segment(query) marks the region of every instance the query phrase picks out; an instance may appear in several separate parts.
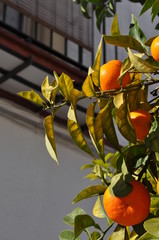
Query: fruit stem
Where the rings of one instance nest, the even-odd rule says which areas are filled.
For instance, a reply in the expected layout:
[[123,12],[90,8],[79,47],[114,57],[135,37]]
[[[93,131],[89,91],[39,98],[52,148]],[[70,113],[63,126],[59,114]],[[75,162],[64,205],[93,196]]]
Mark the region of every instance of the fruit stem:
[[151,159],[152,155],[151,153],[150,153],[146,162],[139,174],[138,177],[139,182],[140,181],[142,177],[142,176],[146,171],[148,167],[148,165]]
[[112,222],[110,226],[104,231],[103,232],[102,238],[99,239],[102,240],[103,240],[105,235],[106,235],[106,234],[114,224],[116,222]]

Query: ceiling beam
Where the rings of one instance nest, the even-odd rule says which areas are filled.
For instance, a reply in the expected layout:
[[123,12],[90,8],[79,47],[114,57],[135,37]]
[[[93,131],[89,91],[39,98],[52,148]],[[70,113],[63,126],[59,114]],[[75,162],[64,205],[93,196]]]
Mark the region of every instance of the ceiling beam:
[[0,26],[0,49],[10,52],[14,55],[19,57],[20,59],[24,59],[33,56],[34,60],[33,65],[50,73],[50,74],[54,71],[58,72],[56,73],[60,75],[63,72],[67,74],[74,80],[77,85],[81,85],[86,77],[87,76],[87,72],[86,71],[79,68],[66,61],[66,59],[64,62],[64,57],[60,58],[55,55],[51,49],[49,50],[51,51],[46,51],[42,49],[36,45],[27,41],[27,39],[22,39],[14,34],[8,31],[6,31],[2,28]]
[[29,57],[26,61],[16,67],[10,71],[6,71],[8,72],[3,76],[0,78],[0,84],[1,84],[7,80],[14,77],[14,76],[23,70],[27,67],[32,64],[33,60],[33,57]]
[[[20,76],[16,75],[14,75],[13,77],[12,75],[12,80],[14,80],[26,86],[39,92],[41,92],[41,86],[27,80]],[[3,68],[0,67],[0,73],[4,75],[8,74],[8,71]]]

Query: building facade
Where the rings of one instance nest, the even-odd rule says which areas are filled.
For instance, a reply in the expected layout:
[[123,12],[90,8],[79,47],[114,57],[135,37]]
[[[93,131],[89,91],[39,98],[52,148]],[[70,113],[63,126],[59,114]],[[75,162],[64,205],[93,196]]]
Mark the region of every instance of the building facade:
[[[46,239],[48,240],[57,239],[61,231],[68,227],[63,223],[62,218],[76,207],[71,204],[72,200],[78,192],[92,183],[83,178],[88,172],[81,172],[80,168],[83,164],[91,162],[91,158],[77,148],[72,141],[69,136],[66,129],[66,121],[67,107],[58,113],[55,125],[55,134],[60,166],[56,165],[47,152],[44,140],[43,119],[47,114],[33,104],[20,98],[17,94],[20,91],[28,90],[32,89],[40,93],[40,86],[47,75],[52,82],[53,78],[53,71],[55,71],[60,75],[63,71],[76,81],[74,83],[79,90],[87,74],[88,67],[92,65],[94,55],[101,37],[101,33],[96,29],[94,16],[91,20],[84,19],[81,14],[79,6],[72,3],[72,0],[62,0],[32,1],[0,0],[0,132],[1,136],[0,141],[1,154],[0,169],[0,239],[5,240],[41,240]],[[117,9],[120,29],[122,34],[127,34],[131,20],[132,12],[139,20],[140,24],[148,38],[152,35],[158,35],[152,24],[148,13],[138,18],[141,8],[140,4],[133,4],[128,1],[117,4]],[[116,49],[110,46],[106,46],[105,54],[106,56],[106,61],[117,57],[123,60],[126,55],[123,49]],[[78,206],[82,207],[86,212],[90,213],[96,200],[92,199],[88,202],[81,202]],[[78,108],[81,124],[85,126],[85,120],[84,116],[86,103],[82,101]],[[111,19],[106,19],[106,34],[110,34]],[[106,151],[113,151],[110,146],[106,146]]]

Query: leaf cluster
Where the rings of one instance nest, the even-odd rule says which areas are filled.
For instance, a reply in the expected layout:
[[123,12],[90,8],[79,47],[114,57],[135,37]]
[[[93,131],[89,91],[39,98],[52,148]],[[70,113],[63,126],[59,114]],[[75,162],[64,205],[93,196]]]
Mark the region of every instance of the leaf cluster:
[[[91,4],[94,11],[95,11],[96,21],[97,28],[100,30],[104,18],[108,17],[112,17],[115,15],[116,9],[116,3],[118,2],[122,2],[122,0],[72,0],[74,3],[82,5],[81,6],[81,11],[83,15],[87,18],[91,18],[90,13],[89,15],[88,5]],[[140,15],[144,14],[144,13],[150,9],[151,9],[151,17],[152,23],[156,17],[159,13],[159,1],[157,0],[129,0],[130,2],[137,3],[141,3],[143,6],[141,10]],[[159,24],[157,24],[156,27],[157,30],[159,28]],[[124,5],[124,0],[123,3]]]
[[[108,186],[112,194],[118,197],[122,197],[127,195],[133,190],[129,183],[134,179],[141,181],[147,188],[151,195],[151,205],[150,214],[144,222],[130,229],[127,227],[117,225],[113,233],[108,239],[128,240],[141,239],[159,239],[157,224],[159,216],[159,198],[156,192],[156,184],[159,174],[159,100],[158,91],[154,90],[154,95],[151,100],[148,99],[149,87],[159,83],[158,72],[159,74],[159,65],[149,54],[149,48],[153,38],[147,39],[140,27],[135,16],[132,16],[132,21],[130,25],[130,30],[128,35],[121,35],[116,13],[111,26],[111,35],[103,35],[99,44],[93,66],[89,68],[87,76],[82,85],[82,90],[79,90],[74,87],[74,81],[63,72],[60,76],[54,71],[54,79],[50,85],[48,77],[43,82],[41,88],[41,96],[32,90],[19,93],[19,95],[35,103],[45,109],[50,109],[50,114],[44,120],[45,136],[46,146],[51,157],[58,163],[54,130],[54,120],[56,116],[56,112],[61,108],[68,105],[67,124],[68,131],[72,139],[79,148],[89,154],[92,159],[92,161],[82,166],[82,170],[89,170],[89,174],[85,176],[92,181],[97,180],[98,184],[85,188],[74,198],[73,203],[93,197],[97,197],[93,210],[93,216],[100,218],[106,218],[107,224],[106,230],[102,230],[92,217],[84,212],[84,210],[77,208],[70,214],[65,217],[64,221],[73,227],[73,231],[69,230],[63,231],[60,236],[60,240],[69,239],[67,240],[80,239],[80,234],[87,233],[87,240],[96,240],[103,239],[109,231],[113,224],[104,211],[101,198]],[[102,92],[100,86],[100,72],[102,48],[102,44],[110,44],[124,49],[122,50],[127,52],[127,57],[123,63],[118,81],[120,88]],[[139,141],[136,136],[135,130],[131,122],[130,116],[130,112],[139,109],[143,109],[150,112],[152,116],[152,123],[149,133],[144,141]],[[84,100],[89,102],[89,106],[86,110],[86,125],[94,150],[89,146],[87,136],[83,130],[79,121],[77,112],[79,102]],[[131,83],[125,87],[122,86],[122,80],[126,73],[130,73]],[[128,142],[127,146],[121,146],[119,139],[119,131]],[[112,153],[108,153],[107,147],[108,142],[113,149]],[[90,228],[94,228],[93,232],[90,232]]]

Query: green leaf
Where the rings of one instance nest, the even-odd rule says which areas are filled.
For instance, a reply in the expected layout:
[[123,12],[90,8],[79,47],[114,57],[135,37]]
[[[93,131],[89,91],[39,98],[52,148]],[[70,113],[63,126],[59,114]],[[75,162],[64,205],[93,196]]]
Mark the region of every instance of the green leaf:
[[96,103],[97,102],[92,102],[94,103],[90,103],[92,104],[88,107],[86,117],[86,123],[89,130],[90,135],[92,139],[93,144],[96,145],[96,139],[94,125],[94,114]]
[[145,42],[145,45],[150,47],[153,41],[157,36],[158,38],[158,35],[156,35],[152,37]]
[[101,236],[99,232],[94,231],[91,235],[91,239],[88,240],[100,240],[101,238],[100,239]]
[[130,112],[132,111],[140,108],[140,100],[141,88],[133,90],[128,93],[128,100],[129,104]]
[[99,195],[93,209],[93,215],[98,218],[106,218],[107,217],[103,208],[100,196]]
[[156,16],[159,12],[159,0],[156,0],[152,6],[152,12],[151,10],[152,18],[152,22]]
[[86,165],[82,165],[81,170],[88,169],[89,168],[93,168],[94,165],[92,164],[84,164]]
[[79,4],[80,2],[80,0],[72,0],[74,3]]
[[123,163],[122,164],[121,169],[123,176],[123,180],[127,182],[129,182],[133,180],[134,179],[131,174],[130,174],[127,166],[126,163],[125,159],[123,159]]
[[74,228],[74,232],[75,238],[74,239],[78,237],[83,231],[89,227],[93,226],[94,227],[98,229],[100,229],[99,225],[95,223],[95,222],[92,217],[86,214],[82,215],[80,215],[76,216],[75,221]]
[[157,240],[159,239],[149,233],[145,232],[147,233],[143,234],[140,238],[137,239],[140,240]]
[[144,164],[144,159],[147,155],[146,150],[147,149],[145,145],[146,144],[139,144],[141,145],[136,145],[130,146],[123,151],[123,153],[122,153],[127,167],[129,172],[133,172],[133,170],[137,168],[142,164]]
[[70,93],[70,100],[73,107],[76,112],[77,105],[77,103],[78,99],[82,96],[82,93],[78,90],[74,88],[73,88]]
[[151,204],[150,211],[155,215],[159,217],[159,196],[155,195],[157,196],[152,196],[151,199]]
[[107,154],[106,154],[105,158],[105,162],[106,162],[115,155],[113,154],[115,153],[111,153],[111,152]]
[[98,87],[100,87],[100,67],[101,61],[102,47],[102,43],[103,39],[102,37],[98,46],[98,48],[96,54],[95,60],[92,68],[93,69],[92,78],[94,84]]
[[99,114],[97,116],[95,120],[94,119],[94,112],[96,103],[94,102],[95,103],[90,103],[92,104],[88,107],[86,117],[86,123],[88,127],[90,136],[91,136],[92,142],[94,145],[97,151],[103,160],[104,156],[104,149],[103,132],[101,122],[101,118]]
[[140,108],[148,111],[150,110],[150,106],[148,102],[148,86],[144,85],[140,88],[140,89],[137,96],[139,104],[140,104],[138,109]]
[[109,44],[125,48],[128,48],[133,49],[139,52],[144,53],[145,51],[140,42],[136,40],[136,39],[132,37],[127,35],[113,36],[108,36],[104,35],[104,41],[108,44]]
[[84,16],[84,17],[89,18],[90,18],[87,8],[88,2],[84,0],[81,0],[81,11]]
[[44,97],[50,102],[51,91],[49,91],[53,89],[51,88],[50,90],[50,86],[48,76],[47,76],[43,82],[41,86],[41,91]]
[[103,172],[101,168],[98,164],[96,164],[93,169],[92,172],[93,174],[94,172],[95,176],[99,177],[101,179],[103,176]]
[[149,1],[151,0],[146,0],[145,4],[144,4],[142,9],[140,13],[140,15],[141,15],[147,11],[147,10],[151,8],[155,1],[156,0],[153,0]]
[[74,222],[75,218],[77,215],[81,215],[85,214],[85,211],[82,209],[78,207],[76,208],[70,213],[66,215],[63,219],[63,221],[67,224],[71,226],[74,226]]
[[151,235],[155,235],[154,236],[159,238],[159,218],[152,218],[144,222],[144,227],[148,233],[153,234]]
[[51,93],[51,97],[50,101],[54,103],[55,103],[56,96],[59,89],[58,83],[59,85],[59,80],[57,79],[59,79],[57,74],[54,70],[54,74],[55,78],[52,82],[51,85],[53,88],[52,92]]
[[[118,161],[118,160],[121,156],[121,154],[118,150],[113,156],[111,159],[110,163],[112,167],[117,169],[118,167],[117,165]],[[121,169],[120,168],[120,170],[121,170]]]
[[145,60],[144,60],[141,58],[132,53],[130,49],[128,49],[128,53],[130,60],[135,68],[136,68],[137,71],[145,73],[151,73],[156,71],[156,68],[154,67]]
[[53,90],[58,88],[58,81],[57,83],[56,78],[51,85],[50,87],[48,76],[47,76],[43,82],[41,86],[41,91],[44,97],[45,97],[47,101],[51,102],[53,99],[53,95],[52,97],[53,93],[52,95]]
[[77,122],[76,118],[75,113],[71,108],[71,106],[68,113],[68,118],[67,127],[69,131],[70,135],[71,136],[73,140],[80,149],[86,152],[92,156],[93,156],[93,154],[90,149],[85,139],[82,131],[78,123]]
[[92,79],[91,75],[88,75],[84,82],[82,86],[82,91],[84,95],[91,98],[92,97],[96,96],[96,94],[94,88]]
[[132,189],[133,189],[132,185],[128,183],[123,180],[123,176],[122,173],[118,173],[120,174],[116,174],[111,180],[111,183],[109,187],[110,193],[115,196],[118,197],[122,197],[126,196],[131,193]]
[[43,107],[46,107],[47,106],[45,102],[35,91],[31,90],[30,91],[26,91],[20,92],[17,94],[24,98],[34,103]]
[[102,123],[103,131],[106,137],[110,143],[115,149],[120,150],[120,148],[118,140],[115,129],[113,121],[112,114],[111,102],[108,102],[108,103],[100,112]]
[[110,12],[111,11],[107,8],[106,8],[104,4],[99,4],[101,5],[97,5],[95,9],[96,19],[96,24],[99,31],[100,31],[100,28],[104,18],[107,17],[112,17],[114,14]]
[[83,178],[87,179],[91,179],[89,180],[92,181],[98,178],[94,173],[91,173],[87,175]]
[[146,231],[143,225],[143,222],[142,222],[138,224],[133,226],[134,231],[139,235],[137,236],[141,236],[146,233]]
[[98,105],[100,110],[101,110],[106,106],[109,101],[107,98],[102,98],[102,97],[98,99]]
[[106,186],[100,185],[94,185],[96,186],[91,186],[86,188],[83,190],[78,194],[77,195],[74,199],[73,202],[73,204],[85,199],[90,198],[95,196],[104,194],[105,190],[106,190]]
[[69,230],[65,230],[63,231],[62,231],[59,237],[60,240],[73,240],[74,236],[74,235],[73,231]]
[[[110,164],[106,163],[106,159],[105,162],[101,159],[96,159],[92,161],[95,165],[98,165],[106,169],[110,168],[109,167],[109,165]],[[111,154],[111,153],[110,152],[110,154]],[[112,155],[113,155],[113,154],[112,153]],[[111,157],[112,157],[112,156],[111,155]]]
[[59,85],[59,89],[61,93],[64,97],[66,101],[69,100],[70,100],[70,94],[73,88],[74,88],[72,79],[67,75],[63,73],[62,73],[60,77],[58,79]]
[[114,36],[120,35],[120,33],[118,21],[117,14],[115,14],[111,27],[111,35]]
[[125,75],[132,69],[132,65],[129,59],[130,58],[126,58],[122,64],[121,70],[120,71],[120,75],[117,80],[118,84],[122,86],[122,81]]
[[126,99],[122,105],[121,105],[117,111],[116,115],[116,119],[117,125],[119,129],[119,130],[124,137],[129,141],[133,143],[137,142],[136,141],[136,136],[135,131],[131,123],[129,115],[129,111],[127,102]]
[[155,69],[157,70],[155,71],[159,70],[159,63],[155,60],[154,59],[152,56],[150,56],[145,60]]
[[50,115],[48,116],[44,119],[44,121],[45,135],[45,139],[46,147],[50,155],[53,159],[54,160],[58,163],[57,155],[56,150],[55,140],[54,135],[53,120],[54,120],[52,116]]
[[122,91],[121,93],[118,94],[114,96],[113,101],[116,108],[118,108],[122,105],[124,100]]
[[139,234],[135,234],[137,233],[133,230],[130,235],[130,240],[136,240],[136,239],[138,235]]
[[144,44],[146,41],[146,37],[142,30],[141,29],[139,25],[137,20],[134,15],[132,15],[132,19],[129,31],[129,35],[131,36],[140,42],[143,47],[146,51],[147,53],[149,52],[149,48],[144,45]]
[[125,240],[125,227],[118,225],[117,226],[114,231],[111,237],[111,240]]
[[157,152],[159,152],[159,128],[157,120],[154,120],[152,123],[152,125],[147,138],[145,139],[145,143],[147,147],[149,147],[152,151]]

